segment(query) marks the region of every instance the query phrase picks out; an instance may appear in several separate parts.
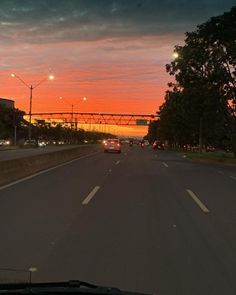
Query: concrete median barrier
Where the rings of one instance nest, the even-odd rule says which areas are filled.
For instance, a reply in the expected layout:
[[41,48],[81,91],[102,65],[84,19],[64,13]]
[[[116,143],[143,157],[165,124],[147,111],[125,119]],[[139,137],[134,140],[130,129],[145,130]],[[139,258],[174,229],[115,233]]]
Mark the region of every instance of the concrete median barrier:
[[58,151],[41,154],[12,160],[2,161],[0,163],[0,186],[30,175],[57,165],[80,157],[81,156],[93,153],[100,150],[99,145],[92,145],[88,146],[82,146],[75,148]]

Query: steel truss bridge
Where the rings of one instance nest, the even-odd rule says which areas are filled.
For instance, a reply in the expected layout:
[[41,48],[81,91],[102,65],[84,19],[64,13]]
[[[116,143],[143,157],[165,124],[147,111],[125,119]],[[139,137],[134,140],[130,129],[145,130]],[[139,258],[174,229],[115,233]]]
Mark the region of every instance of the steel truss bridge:
[[52,112],[48,112],[46,113],[32,113],[32,119],[40,121],[40,120],[44,120],[47,122],[55,123],[78,124],[76,123],[85,124],[100,124],[109,125],[130,126],[148,126],[151,121],[159,119],[157,115],[147,114],[121,114],[105,113],[71,112],[62,112],[58,113]]

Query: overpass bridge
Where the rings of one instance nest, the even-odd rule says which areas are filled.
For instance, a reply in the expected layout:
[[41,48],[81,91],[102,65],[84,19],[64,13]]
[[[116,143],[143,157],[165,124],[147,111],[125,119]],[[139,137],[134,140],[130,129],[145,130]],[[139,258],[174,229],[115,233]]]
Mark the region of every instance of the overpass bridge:
[[152,114],[126,114],[106,113],[84,112],[62,112],[58,113],[52,112],[45,112],[43,113],[32,113],[32,119],[38,121],[43,120],[49,123],[55,124],[60,123],[69,124],[72,126],[77,126],[77,124],[95,124],[127,126],[149,126],[150,121],[157,120],[159,116]]

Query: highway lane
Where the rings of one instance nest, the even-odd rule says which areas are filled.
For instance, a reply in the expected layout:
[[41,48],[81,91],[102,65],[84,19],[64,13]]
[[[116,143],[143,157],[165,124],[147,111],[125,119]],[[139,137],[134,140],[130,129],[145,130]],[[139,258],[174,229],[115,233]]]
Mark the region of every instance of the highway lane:
[[85,146],[83,145],[64,145],[62,146],[49,146],[41,148],[25,148],[9,150],[0,150],[0,161],[12,160],[15,159],[20,158],[37,155],[41,154],[46,153],[63,150],[65,149],[76,148],[74,147]]
[[[39,269],[33,275],[34,280],[54,280],[81,279],[104,285],[110,285],[130,290],[162,294],[236,294],[236,256],[235,251],[236,241],[235,196],[236,182],[226,174],[220,174],[215,166],[194,163],[169,152],[158,152],[134,146],[133,148],[126,147],[121,155],[99,153],[90,157],[84,158],[19,184],[0,191],[0,233],[1,237],[0,252],[1,267],[29,268],[33,266]],[[210,211],[205,213],[191,196],[187,190],[191,191]]]

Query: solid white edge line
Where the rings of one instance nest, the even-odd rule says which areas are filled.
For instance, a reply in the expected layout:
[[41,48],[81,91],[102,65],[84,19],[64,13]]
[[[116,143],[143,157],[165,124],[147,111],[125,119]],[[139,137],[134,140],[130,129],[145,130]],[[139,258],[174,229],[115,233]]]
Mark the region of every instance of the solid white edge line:
[[0,186],[0,190],[2,190],[17,184],[28,180],[30,179],[38,176],[51,171],[53,170],[61,167],[72,163],[77,161],[94,155],[100,152],[95,152],[93,153],[79,157],[75,159],[65,162],[47,169],[41,171],[26,177],[20,179],[7,184],[2,186]]
[[84,200],[83,199],[82,205],[87,205],[90,201],[95,195],[100,188],[100,186],[95,186],[93,189]]
[[114,164],[118,165],[120,162],[120,160],[119,160]]
[[236,177],[234,176],[230,176],[230,178],[236,180]]
[[167,169],[169,167],[167,163],[163,162],[163,164]]
[[191,197],[200,208],[204,213],[208,213],[210,212],[209,210],[200,200],[195,194],[194,192],[193,192],[189,189],[186,190]]

